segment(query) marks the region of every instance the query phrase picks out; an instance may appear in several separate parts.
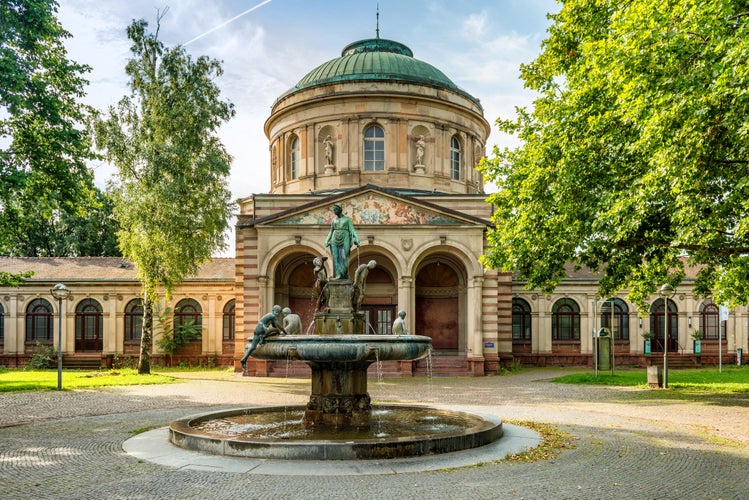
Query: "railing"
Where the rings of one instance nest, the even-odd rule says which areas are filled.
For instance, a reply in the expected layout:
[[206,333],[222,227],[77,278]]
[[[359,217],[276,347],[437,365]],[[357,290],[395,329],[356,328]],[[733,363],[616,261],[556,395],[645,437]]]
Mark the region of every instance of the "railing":
[[[663,339],[659,338],[651,338],[651,352],[664,352],[664,344]],[[681,345],[678,341],[673,339],[669,339],[669,352],[677,352],[679,349],[683,355],[685,347]]]

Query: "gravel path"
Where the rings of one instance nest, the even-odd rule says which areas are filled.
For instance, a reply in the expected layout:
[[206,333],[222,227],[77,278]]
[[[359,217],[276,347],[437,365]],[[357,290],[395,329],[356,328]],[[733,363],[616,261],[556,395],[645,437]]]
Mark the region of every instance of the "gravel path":
[[325,498],[441,498],[462,499],[529,498],[749,498],[749,396],[701,395],[687,400],[653,391],[554,384],[547,380],[570,370],[532,370],[511,376],[457,379],[386,379],[380,383],[370,380],[370,394],[375,402],[410,402],[453,405],[516,420],[529,420],[552,424],[574,435],[577,448],[563,452],[555,459],[527,464],[500,463],[447,471],[380,476],[264,476],[175,469],[140,461],[122,452],[122,443],[139,430],[165,426],[173,419],[234,406],[300,404],[307,401],[309,381],[234,377],[228,381],[192,379],[177,384],[115,388],[97,391],[73,391],[0,394],[0,498]]

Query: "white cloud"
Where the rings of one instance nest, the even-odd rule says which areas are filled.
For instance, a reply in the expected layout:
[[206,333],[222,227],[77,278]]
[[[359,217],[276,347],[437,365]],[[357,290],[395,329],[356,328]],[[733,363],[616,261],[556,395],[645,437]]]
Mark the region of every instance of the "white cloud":
[[469,15],[463,22],[462,25],[463,37],[470,38],[476,36],[483,36],[486,32],[488,20],[487,19],[488,15],[485,10],[478,13]]

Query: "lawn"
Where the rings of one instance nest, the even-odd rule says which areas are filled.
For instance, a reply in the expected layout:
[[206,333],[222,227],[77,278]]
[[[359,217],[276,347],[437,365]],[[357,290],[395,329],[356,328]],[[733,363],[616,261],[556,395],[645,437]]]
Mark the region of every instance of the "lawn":
[[[749,393],[749,366],[724,366],[721,373],[716,367],[693,369],[673,369],[668,371],[668,389],[695,392],[724,393]],[[553,382],[572,384],[585,384],[615,386],[626,386],[647,388],[647,377],[645,368],[617,370],[613,376],[608,372],[599,372],[598,377],[590,373],[581,373],[567,375],[553,379]]]
[[[62,389],[81,389],[120,385],[139,385],[172,383],[176,378],[169,376],[155,373],[148,375],[139,375],[135,369],[122,369],[98,371],[82,370],[64,370],[62,374]],[[57,390],[58,375],[57,370],[0,369],[0,393],[5,392],[52,390]]]

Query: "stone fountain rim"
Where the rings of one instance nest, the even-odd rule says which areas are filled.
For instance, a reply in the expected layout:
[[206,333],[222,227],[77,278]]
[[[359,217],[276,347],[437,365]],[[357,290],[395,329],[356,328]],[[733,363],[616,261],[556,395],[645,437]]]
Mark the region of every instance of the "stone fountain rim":
[[[480,415],[464,411],[437,409],[429,406],[388,404],[372,406],[377,409],[427,409],[437,413],[462,414],[478,419],[479,423],[461,431],[453,431],[425,436],[405,436],[393,438],[375,438],[355,440],[331,440],[283,441],[263,439],[244,440],[231,437],[199,435],[191,431],[190,423],[245,414],[278,411],[304,411],[305,405],[238,408],[202,414],[174,421],[169,425],[169,442],[181,448],[220,455],[253,458],[320,460],[381,459],[431,455],[480,447],[498,440],[503,435],[502,420],[497,417]],[[401,450],[397,456],[391,455],[394,446]]]
[[285,359],[293,359],[313,363],[357,363],[370,364],[378,360],[417,360],[428,356],[432,348],[430,337],[418,335],[335,334],[279,335],[267,337],[252,354],[253,358],[274,360]]

